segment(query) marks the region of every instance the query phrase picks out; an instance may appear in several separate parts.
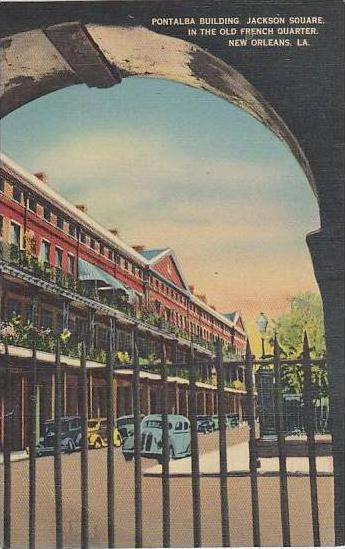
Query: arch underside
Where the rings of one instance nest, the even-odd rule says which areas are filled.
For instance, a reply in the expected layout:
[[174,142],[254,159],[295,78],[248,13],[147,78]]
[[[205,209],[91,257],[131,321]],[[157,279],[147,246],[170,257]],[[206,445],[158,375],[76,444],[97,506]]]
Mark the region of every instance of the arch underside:
[[314,178],[307,159],[297,140],[284,122],[273,108],[257,90],[234,68],[195,45],[180,39],[155,33],[143,27],[106,26],[90,24],[82,25],[78,22],[57,25],[41,30],[34,30],[13,35],[2,39],[1,48],[0,71],[2,75],[1,92],[1,117],[39,97],[65,87],[84,83],[91,87],[106,88],[120,83],[122,78],[133,77],[160,78],[174,81],[210,92],[226,100],[248,112],[287,144],[303,169],[315,193]]

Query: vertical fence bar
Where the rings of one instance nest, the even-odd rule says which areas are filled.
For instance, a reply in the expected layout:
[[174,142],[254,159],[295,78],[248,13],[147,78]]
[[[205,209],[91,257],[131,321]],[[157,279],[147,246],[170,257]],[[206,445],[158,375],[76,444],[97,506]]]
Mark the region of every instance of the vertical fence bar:
[[80,406],[81,428],[81,433],[82,437],[81,442],[81,459],[80,463],[81,483],[81,549],[87,549],[89,542],[89,528],[88,505],[88,385],[86,361],[86,349],[85,344],[83,341],[81,345],[80,368]]
[[110,319],[109,342],[107,357],[107,362],[105,371],[106,379],[107,413],[107,439],[108,443],[107,448],[107,516],[108,538],[108,548],[115,548],[115,525],[114,521],[115,505],[114,494],[115,496],[114,473],[114,446],[113,442],[114,434],[114,396],[113,375],[114,353],[115,342],[114,333],[114,319]]
[[14,413],[12,405],[12,384],[9,353],[7,344],[5,344],[5,355],[4,359],[5,363],[5,380],[4,403],[4,447],[3,451],[4,469],[4,503],[3,518],[4,540],[4,549],[10,549],[11,545],[11,493],[12,489],[11,470],[12,429],[13,415]]
[[135,326],[133,330],[133,348],[132,352],[133,370],[133,404],[134,426],[134,468],[135,490],[135,547],[142,547],[143,543],[142,528],[142,480],[141,457],[141,432],[140,401],[140,369],[137,342],[137,327]]
[[281,523],[282,527],[283,547],[291,546],[290,531],[289,506],[288,495],[287,470],[286,458],[285,437],[284,428],[283,403],[281,377],[281,373],[280,350],[277,338],[275,335],[274,344],[274,373],[275,385],[274,389],[275,403],[275,422],[278,441],[279,463],[280,493]]
[[256,436],[255,409],[255,399],[253,383],[253,360],[249,340],[247,339],[245,359],[245,379],[247,395],[247,410],[249,430],[249,465],[251,485],[252,524],[253,540],[253,546],[258,548],[261,544],[260,535],[260,525],[259,502],[258,493],[257,470],[257,459]]
[[164,342],[162,339],[161,364],[161,374],[162,396],[162,507],[163,529],[163,547],[170,547],[170,490],[169,467],[170,452],[169,443],[169,433],[168,410],[169,403],[168,392],[168,384],[167,380],[168,374],[166,352],[166,347]]
[[63,549],[63,523],[62,500],[62,481],[61,458],[61,427],[62,405],[62,378],[61,359],[60,355],[61,351],[60,346],[60,340],[57,339],[56,347],[55,370],[55,437],[54,460],[54,479],[55,501],[56,540],[56,549]]
[[228,477],[227,456],[226,423],[226,417],[224,397],[224,380],[223,357],[223,351],[221,342],[218,340],[217,344],[216,369],[217,373],[217,386],[218,408],[219,432],[219,449],[220,471],[220,489],[221,511],[222,533],[222,541],[223,547],[230,547],[230,541],[229,509],[228,488]]
[[30,382],[29,418],[30,425],[29,436],[29,548],[34,549],[36,544],[36,446],[37,442],[36,437],[37,394],[37,367],[36,344],[35,337],[33,343]]
[[302,365],[304,376],[303,392],[305,427],[307,436],[309,471],[310,492],[311,500],[312,523],[313,531],[313,542],[315,547],[321,545],[320,540],[319,514],[318,503],[317,475],[315,437],[314,414],[313,398],[312,394],[313,388],[312,383],[311,370],[310,351],[307,333],[304,333],[303,354]]
[[191,429],[191,456],[192,478],[192,489],[193,511],[193,525],[194,547],[201,547],[202,543],[201,528],[201,512],[200,489],[200,472],[199,457],[198,442],[197,419],[197,397],[196,378],[197,374],[194,353],[194,347],[192,342],[190,350],[189,377],[189,414]]

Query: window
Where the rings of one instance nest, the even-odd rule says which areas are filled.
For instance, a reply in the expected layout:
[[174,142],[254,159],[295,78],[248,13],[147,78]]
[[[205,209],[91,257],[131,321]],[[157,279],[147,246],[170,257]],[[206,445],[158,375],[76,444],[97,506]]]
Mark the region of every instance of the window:
[[3,193],[4,193],[5,181],[6,180],[2,177],[0,177],[0,192]]
[[104,255],[105,251],[104,245],[101,243],[100,242],[99,253],[102,255]]
[[21,304],[18,300],[14,299],[8,299],[7,306],[8,319],[14,318],[13,317],[21,314]]
[[13,187],[13,191],[12,195],[14,200],[19,203],[23,202],[22,201],[22,191],[18,187],[14,185]]
[[90,238],[90,245],[91,249],[95,250],[96,245],[95,240],[96,239]]
[[84,232],[80,232],[80,242],[84,244],[86,243],[86,234]]
[[65,229],[64,228],[64,219],[60,216],[58,214],[57,219],[57,228],[61,230]]
[[37,202],[34,198],[30,197],[29,196],[28,203],[28,208],[31,212],[36,213],[37,211]]
[[51,211],[49,207],[45,206],[44,205],[43,212],[43,217],[46,221],[50,222],[51,218]]
[[72,254],[68,254],[68,273],[73,274],[74,274],[75,270],[75,258]]
[[40,254],[40,259],[45,263],[50,263],[50,243],[44,240],[43,239],[41,243]]
[[73,237],[76,237],[76,227],[73,223],[69,223],[69,235]]
[[42,327],[47,328],[52,328],[53,326],[53,314],[51,311],[44,309],[42,309],[41,316],[41,323]]
[[12,222],[11,221],[10,236],[10,240],[11,244],[19,248],[20,247],[21,237],[21,226],[16,223]]
[[112,250],[108,250],[108,256],[110,261],[114,261],[114,252]]
[[118,255],[116,255],[116,264],[119,265],[120,265],[121,261],[121,257]]
[[128,262],[126,259],[124,262],[124,267],[127,271],[128,267]]
[[63,263],[63,250],[59,248],[56,248],[55,251],[55,264],[58,269],[62,269]]

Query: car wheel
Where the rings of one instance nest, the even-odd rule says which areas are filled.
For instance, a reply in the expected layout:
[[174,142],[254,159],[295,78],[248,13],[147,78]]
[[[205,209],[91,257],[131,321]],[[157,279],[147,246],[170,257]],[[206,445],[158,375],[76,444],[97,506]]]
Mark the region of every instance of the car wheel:
[[175,454],[174,449],[171,445],[169,448],[169,460],[171,460],[175,459]]
[[97,438],[94,443],[94,449],[98,449],[102,448],[102,442],[100,438]]

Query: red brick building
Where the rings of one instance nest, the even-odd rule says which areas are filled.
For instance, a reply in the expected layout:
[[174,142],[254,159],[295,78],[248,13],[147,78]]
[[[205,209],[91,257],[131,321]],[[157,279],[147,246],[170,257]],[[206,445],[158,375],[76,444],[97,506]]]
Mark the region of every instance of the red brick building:
[[[65,414],[78,412],[77,385],[74,379],[73,366],[80,341],[86,342],[90,371],[90,416],[104,414],[104,383],[97,373],[97,364],[104,362],[109,330],[116,322],[116,348],[131,355],[133,325],[137,328],[139,355],[144,368],[159,358],[162,337],[166,343],[168,360],[186,366],[190,343],[193,339],[197,355],[204,364],[201,392],[200,411],[214,412],[216,408],[215,394],[211,376],[211,363],[216,341],[222,341],[225,358],[236,358],[244,353],[246,341],[245,329],[239,312],[223,315],[207,304],[206,297],[197,295],[184,276],[177,257],[172,249],[146,249],[141,246],[129,246],[118,235],[116,230],[107,230],[88,216],[84,205],[74,206],[52,189],[43,173],[34,175],[28,173],[3,155],[0,176],[0,316],[1,326],[0,361],[6,336],[15,360],[27,361],[30,344],[30,326],[35,325],[39,331],[38,349],[41,362],[51,363],[47,353],[52,352],[54,339],[59,334],[68,334],[68,343],[64,342],[65,366]],[[131,383],[126,371],[117,374],[116,410],[118,415],[131,412]],[[41,420],[52,416],[53,379],[47,365],[47,373],[41,376]],[[18,417],[19,447],[25,443],[25,411],[27,391],[24,375],[15,380],[18,385]],[[242,368],[229,368],[226,373],[229,396],[229,409],[238,410],[244,389],[237,391],[230,385],[235,381],[243,382]],[[159,397],[154,374],[147,374],[142,389],[143,401],[151,412],[159,409]],[[185,393],[185,380],[181,379],[174,384],[172,409],[188,413],[188,405]]]

